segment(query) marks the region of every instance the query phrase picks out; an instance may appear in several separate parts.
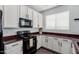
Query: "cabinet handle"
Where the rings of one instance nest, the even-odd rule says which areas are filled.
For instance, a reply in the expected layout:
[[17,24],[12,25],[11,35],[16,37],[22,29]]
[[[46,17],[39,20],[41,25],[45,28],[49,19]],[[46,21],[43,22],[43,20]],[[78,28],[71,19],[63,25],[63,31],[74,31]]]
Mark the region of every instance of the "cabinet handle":
[[19,45],[17,44],[13,44],[15,45],[11,45],[14,46]]
[[72,47],[72,42],[71,44],[71,49]]
[[60,42],[58,42],[58,45],[61,46]]
[[47,38],[47,42],[48,44],[48,40]]
[[47,39],[45,39],[45,42],[47,42]]
[[62,41],[61,43],[61,48],[62,46]]
[[48,39],[45,39],[45,42],[48,43]]

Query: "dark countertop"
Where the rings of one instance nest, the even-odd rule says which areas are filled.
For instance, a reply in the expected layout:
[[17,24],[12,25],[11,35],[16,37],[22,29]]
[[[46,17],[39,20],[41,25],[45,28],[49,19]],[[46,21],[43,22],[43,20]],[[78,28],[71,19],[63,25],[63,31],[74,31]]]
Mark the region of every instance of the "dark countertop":
[[[63,38],[67,38],[73,41],[74,43],[75,48],[77,55],[79,52],[79,45],[78,47],[77,43],[79,40],[79,35],[68,34],[64,34],[58,33],[59,34],[56,33],[44,32],[41,34],[38,33],[40,32],[33,32],[35,33],[31,33],[31,36],[43,35],[47,36],[56,37],[60,38],[58,37]],[[9,44],[20,40],[18,39],[17,35],[14,35],[12,36],[3,37],[4,43],[5,44]]]
[[43,34],[45,33],[42,34],[36,33],[31,34],[34,36],[35,34],[35,36],[42,35],[49,36],[53,37],[64,38],[72,40],[72,41],[74,45],[75,51],[76,49],[76,54],[79,54],[79,47],[77,43],[78,41],[79,43],[79,39],[74,37],[68,36],[60,35],[48,34],[49,33]]
[[22,41],[20,40],[13,39],[15,40],[10,40],[2,42],[5,44],[3,45],[5,45],[13,43],[18,41]]

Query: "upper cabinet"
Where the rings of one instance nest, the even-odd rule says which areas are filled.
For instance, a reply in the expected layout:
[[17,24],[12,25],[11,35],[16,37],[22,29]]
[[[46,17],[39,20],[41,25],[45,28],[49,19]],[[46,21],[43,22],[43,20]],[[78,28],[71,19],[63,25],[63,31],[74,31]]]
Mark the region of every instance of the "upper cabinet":
[[37,12],[38,11],[33,11],[33,26],[34,28],[38,28],[43,27],[43,15],[42,14]]
[[23,5],[21,5],[20,8],[20,17],[24,18],[28,18],[28,7]]
[[39,29],[41,27],[43,27],[43,15],[39,13],[38,16],[38,18],[39,22],[38,20],[39,25]]
[[[22,6],[14,5],[3,5],[5,6],[0,6],[0,9],[3,10],[3,28],[18,28],[19,26],[18,27],[19,23],[19,19],[20,17],[23,18],[28,19],[33,21],[33,28],[38,28],[43,27],[42,18],[42,14],[32,9],[27,6],[21,5]],[[2,9],[2,7],[3,7],[3,8]]]
[[26,6],[22,5],[21,7],[20,5],[20,17],[25,18],[31,20],[33,19],[33,14],[32,9]]
[[33,12],[33,28],[38,28],[38,21],[39,23],[38,18],[38,12],[34,11]]
[[18,10],[19,6],[15,5],[7,5],[5,6],[4,7],[3,12],[4,16],[3,14],[4,18],[3,16],[4,22],[4,28],[18,28],[18,22],[19,16],[18,12],[20,12]]
[[33,10],[30,8],[28,8],[28,17],[31,21],[33,18]]

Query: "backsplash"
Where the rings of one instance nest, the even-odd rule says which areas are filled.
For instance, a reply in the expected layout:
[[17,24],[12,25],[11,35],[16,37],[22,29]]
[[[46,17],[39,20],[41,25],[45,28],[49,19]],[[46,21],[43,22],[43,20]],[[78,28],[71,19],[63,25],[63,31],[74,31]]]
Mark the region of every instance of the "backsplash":
[[17,30],[18,31],[25,30],[30,30],[30,32],[37,32],[38,30],[34,28],[19,28],[17,29],[3,29],[3,36],[7,36],[16,35]]

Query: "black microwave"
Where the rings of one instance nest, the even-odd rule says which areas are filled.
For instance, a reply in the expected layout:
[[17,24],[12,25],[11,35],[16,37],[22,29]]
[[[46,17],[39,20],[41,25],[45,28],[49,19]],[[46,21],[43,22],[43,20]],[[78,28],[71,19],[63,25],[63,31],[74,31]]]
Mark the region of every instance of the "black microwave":
[[19,27],[26,27],[31,28],[32,26],[32,20],[27,19],[23,18],[19,18]]

